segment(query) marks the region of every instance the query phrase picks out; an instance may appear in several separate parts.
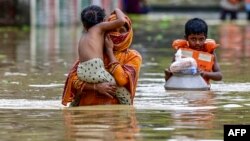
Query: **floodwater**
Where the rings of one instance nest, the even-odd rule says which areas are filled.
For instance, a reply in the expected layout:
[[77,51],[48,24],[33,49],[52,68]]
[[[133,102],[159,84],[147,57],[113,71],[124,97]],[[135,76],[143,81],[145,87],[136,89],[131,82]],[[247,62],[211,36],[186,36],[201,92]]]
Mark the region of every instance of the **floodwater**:
[[183,25],[189,16],[178,16],[150,15],[132,16],[134,28],[134,39],[132,48],[136,49],[142,54],[143,60],[139,81],[133,106],[93,106],[70,108],[63,107],[60,102],[64,84],[67,73],[77,56],[77,43],[81,33],[81,27],[72,26],[50,27],[14,28],[0,27],[0,114],[0,140],[9,141],[33,140],[37,141],[52,140],[87,140],[92,141],[133,140],[139,141],[156,140],[223,140],[223,124],[250,124],[250,118],[250,50],[250,24],[243,21],[222,23],[215,19],[206,19],[209,26],[209,37],[214,39],[221,45],[217,50],[217,57],[224,77],[223,81],[212,82],[211,91],[166,91],[164,87],[163,70],[169,66],[173,55],[171,43],[174,39],[183,37]]

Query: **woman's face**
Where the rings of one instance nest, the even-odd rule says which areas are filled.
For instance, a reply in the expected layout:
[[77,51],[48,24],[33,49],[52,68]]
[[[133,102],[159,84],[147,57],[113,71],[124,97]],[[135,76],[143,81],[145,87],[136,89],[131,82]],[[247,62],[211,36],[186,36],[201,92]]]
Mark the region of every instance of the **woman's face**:
[[114,44],[118,44],[124,41],[126,38],[128,34],[127,35],[128,31],[127,28],[124,26],[121,27],[113,30],[112,30],[109,35],[110,35],[110,37]]
[[128,31],[125,26],[121,26],[123,27],[117,28],[111,31],[112,32],[117,32],[121,34],[125,33],[129,32]]
[[201,34],[191,34],[186,37],[187,42],[188,40],[189,46],[189,47],[195,50],[201,51],[202,50],[203,50],[206,38],[206,37],[203,33]]

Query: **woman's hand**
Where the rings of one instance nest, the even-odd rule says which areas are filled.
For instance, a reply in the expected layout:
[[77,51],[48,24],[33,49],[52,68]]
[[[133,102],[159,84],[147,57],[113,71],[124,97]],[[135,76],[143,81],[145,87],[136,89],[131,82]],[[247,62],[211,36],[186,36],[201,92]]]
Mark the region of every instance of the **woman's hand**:
[[96,85],[95,90],[100,94],[105,95],[111,98],[113,98],[115,94],[117,88],[116,85],[108,82],[104,82],[102,83],[94,84]]

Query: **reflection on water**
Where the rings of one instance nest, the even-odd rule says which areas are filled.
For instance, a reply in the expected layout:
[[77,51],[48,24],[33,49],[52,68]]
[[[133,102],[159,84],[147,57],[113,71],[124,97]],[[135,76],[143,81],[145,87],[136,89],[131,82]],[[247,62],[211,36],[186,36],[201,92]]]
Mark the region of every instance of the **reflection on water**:
[[[249,54],[250,50],[250,38],[249,25],[240,25],[236,23],[219,23],[211,25],[210,32],[220,44],[217,54],[224,77],[223,82],[212,82],[211,91],[206,92],[202,91],[166,91],[164,88],[164,78],[163,71],[170,63],[172,59],[173,51],[170,46],[173,39],[182,37],[183,27],[183,22],[178,22],[178,20],[170,20],[165,17],[157,19],[148,17],[144,18],[133,17],[135,37],[132,47],[137,49],[143,56],[143,62],[139,82],[133,107],[119,106],[101,106],[70,108],[64,109],[60,102],[66,75],[69,69],[77,57],[77,48],[78,40],[81,34],[81,27],[69,26],[51,28],[43,27],[33,27],[29,30],[15,29],[5,28],[0,30],[0,44],[1,48],[0,53],[0,119],[1,123],[0,140],[47,140],[51,139],[58,140],[135,140],[168,140],[223,140],[223,124],[246,124],[250,122],[250,94],[250,75],[248,71],[250,68]],[[137,26],[143,22],[146,26]]]
[[70,139],[74,139],[79,140],[77,139],[92,140],[132,140],[130,141],[136,140],[140,140],[140,134],[139,136],[140,129],[136,119],[135,110],[133,107],[123,106],[115,106],[117,107],[111,106],[98,106],[94,107],[85,107],[75,108],[63,110],[63,114],[65,122],[65,126],[67,127],[66,136]]
[[220,49],[221,47],[219,58],[221,62],[222,70],[224,70],[224,77],[225,77],[224,81],[225,81],[246,82],[250,80],[250,76],[247,70],[249,70],[250,69],[249,62],[250,53],[250,49],[249,38],[250,40],[249,32],[247,32],[249,29],[249,25],[246,25],[242,26],[235,23],[224,23],[219,26],[220,44]]

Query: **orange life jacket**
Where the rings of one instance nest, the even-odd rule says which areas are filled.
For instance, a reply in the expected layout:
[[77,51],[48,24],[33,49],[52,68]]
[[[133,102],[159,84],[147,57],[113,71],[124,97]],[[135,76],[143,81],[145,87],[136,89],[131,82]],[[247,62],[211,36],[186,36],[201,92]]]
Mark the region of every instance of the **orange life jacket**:
[[236,4],[240,3],[240,0],[227,0],[232,4]]
[[210,39],[206,39],[203,51],[199,51],[189,48],[189,45],[187,41],[183,39],[178,39],[173,41],[172,47],[177,50],[180,49],[182,50],[182,55],[185,57],[191,57],[195,59],[197,63],[197,67],[202,70],[205,71],[211,72],[214,64],[214,56],[213,52],[215,48],[217,48],[218,45],[214,40]]

